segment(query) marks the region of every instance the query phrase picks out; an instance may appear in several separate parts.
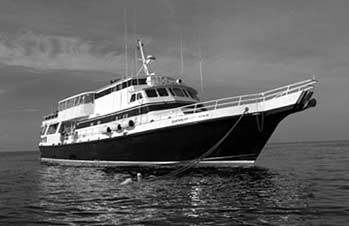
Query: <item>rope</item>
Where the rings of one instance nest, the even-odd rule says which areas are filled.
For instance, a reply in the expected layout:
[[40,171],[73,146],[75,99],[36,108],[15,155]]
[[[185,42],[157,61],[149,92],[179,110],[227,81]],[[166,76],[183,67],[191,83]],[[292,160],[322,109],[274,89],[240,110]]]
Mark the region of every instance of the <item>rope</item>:
[[184,172],[189,169],[195,166],[200,163],[200,161],[208,156],[219,147],[222,143],[231,133],[236,127],[244,116],[248,111],[249,109],[246,107],[243,113],[234,124],[222,138],[214,145],[204,153],[202,155],[195,159],[191,160],[189,160],[187,165],[183,166],[182,167],[167,174],[160,177],[161,178],[165,178],[172,177]]
[[261,121],[260,123],[258,114],[257,113],[256,118],[257,128],[260,133],[263,132],[264,128],[264,112],[260,112],[261,117]]

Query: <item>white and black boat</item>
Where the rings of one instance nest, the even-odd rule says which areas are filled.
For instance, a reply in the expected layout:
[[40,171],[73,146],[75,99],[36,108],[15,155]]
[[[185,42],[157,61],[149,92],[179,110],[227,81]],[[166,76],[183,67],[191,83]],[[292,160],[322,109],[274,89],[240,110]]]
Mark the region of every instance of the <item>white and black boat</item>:
[[149,63],[156,58],[149,56],[144,56],[143,45],[139,40],[138,45],[143,65],[144,76],[115,80],[106,86],[96,90],[82,93],[69,97],[58,102],[58,111],[45,117],[42,123],[41,136],[39,147],[42,161],[54,163],[110,165],[118,166],[167,165],[184,162],[200,158],[200,165],[231,166],[238,164],[253,164],[280,121],[290,114],[301,111],[316,105],[316,100],[312,97],[315,80],[311,79],[255,94],[231,97],[204,102],[200,102],[195,89],[185,85],[182,81],[150,72]]

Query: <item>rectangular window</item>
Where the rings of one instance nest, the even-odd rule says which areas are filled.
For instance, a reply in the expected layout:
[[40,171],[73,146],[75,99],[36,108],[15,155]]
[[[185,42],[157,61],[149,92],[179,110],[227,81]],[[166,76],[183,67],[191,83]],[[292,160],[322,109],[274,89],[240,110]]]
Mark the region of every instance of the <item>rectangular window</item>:
[[46,125],[42,127],[41,128],[41,133],[39,134],[44,135],[47,127],[47,125]]
[[141,85],[146,85],[147,83],[146,82],[146,78],[142,78],[144,79],[138,79],[138,84]]
[[118,84],[116,87],[116,91],[121,90],[121,84]]
[[122,85],[122,89],[126,88],[127,87],[127,83],[125,82],[123,82]]
[[130,80],[128,81],[127,82],[127,87],[131,86],[132,85],[132,81]]
[[136,94],[132,94],[130,100],[130,102],[134,102],[136,99]]
[[198,97],[192,92],[194,91],[188,90],[189,93],[192,98],[198,100]]
[[169,95],[166,89],[164,88],[158,88],[157,91],[160,97],[161,96],[168,96]]
[[176,96],[183,97],[184,97],[184,94],[182,90],[176,87],[177,88],[173,88],[173,90]]
[[169,90],[172,96],[176,96],[175,95],[172,89],[170,87]]
[[143,98],[142,93],[137,93],[137,100],[138,100]]
[[92,94],[88,94],[84,96],[85,98],[84,103],[93,103],[94,102],[94,98]]
[[79,104],[79,97],[75,97],[74,100],[74,106],[80,105]]
[[183,92],[186,97],[190,97],[189,96],[186,90],[184,89],[182,89]]
[[157,93],[156,92],[154,89],[146,89],[145,91],[147,96],[151,98],[153,97],[157,97]]
[[52,134],[56,133],[58,127],[58,123],[56,123],[51,125],[50,125],[47,132],[48,136],[50,134]]
[[137,79],[132,79],[132,85],[137,85],[138,83]]

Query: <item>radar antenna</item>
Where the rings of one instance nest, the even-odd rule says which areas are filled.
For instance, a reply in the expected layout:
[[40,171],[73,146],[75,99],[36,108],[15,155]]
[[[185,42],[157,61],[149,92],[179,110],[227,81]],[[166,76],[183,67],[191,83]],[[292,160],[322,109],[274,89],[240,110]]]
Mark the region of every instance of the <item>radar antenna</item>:
[[[154,73],[151,73],[148,65],[149,64],[154,60],[157,59],[154,56],[150,55],[149,54],[146,58],[144,53],[143,46],[144,46],[141,40],[137,40],[138,47],[137,47],[139,50],[140,51],[143,69],[146,75],[154,75]],[[140,71],[137,73],[138,74]]]

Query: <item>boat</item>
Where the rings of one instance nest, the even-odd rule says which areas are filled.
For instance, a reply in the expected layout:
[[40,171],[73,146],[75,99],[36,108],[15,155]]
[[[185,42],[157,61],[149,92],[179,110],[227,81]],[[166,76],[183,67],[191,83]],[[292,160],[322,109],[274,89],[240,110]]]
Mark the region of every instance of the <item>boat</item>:
[[138,39],[137,44],[142,63],[141,67],[136,76],[112,80],[109,84],[101,88],[71,96],[58,102],[58,110],[51,114],[44,116],[41,126],[41,132],[39,146],[41,162],[54,164],[112,166],[169,166],[197,160],[198,166],[212,166],[219,167],[243,165],[253,165],[277,126],[286,116],[316,106],[316,100],[313,96],[315,84],[318,82],[313,78],[262,92],[207,101],[199,101],[197,90],[185,84],[182,80],[152,72],[149,65],[156,58],[150,55],[145,55],[143,42]]

